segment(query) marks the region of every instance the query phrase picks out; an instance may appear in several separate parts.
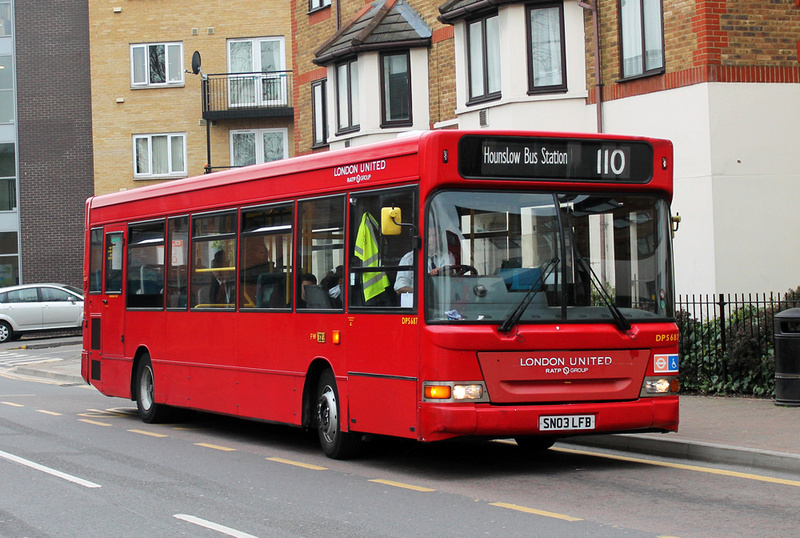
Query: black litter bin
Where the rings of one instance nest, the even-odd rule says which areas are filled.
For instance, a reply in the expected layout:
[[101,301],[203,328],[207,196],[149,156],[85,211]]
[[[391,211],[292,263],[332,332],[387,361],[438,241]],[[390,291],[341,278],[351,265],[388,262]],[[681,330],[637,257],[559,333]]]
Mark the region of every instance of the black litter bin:
[[775,314],[775,405],[800,406],[800,308],[794,308]]

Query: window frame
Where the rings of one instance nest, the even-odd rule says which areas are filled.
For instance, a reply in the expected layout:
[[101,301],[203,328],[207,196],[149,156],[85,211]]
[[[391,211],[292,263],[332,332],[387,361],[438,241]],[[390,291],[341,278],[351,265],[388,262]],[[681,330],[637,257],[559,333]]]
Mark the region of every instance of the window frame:
[[[234,164],[235,160],[234,139],[235,135],[248,134],[253,134],[255,137],[255,158],[254,162],[248,164],[262,164],[279,160],[285,159],[289,157],[289,151],[288,128],[264,128],[262,129],[238,129],[229,131],[229,140],[230,162],[232,167],[247,166],[245,165]],[[263,135],[266,133],[278,133],[282,134],[283,148],[283,157],[269,161],[264,160],[264,152]]]
[[[381,112],[381,127],[405,127],[413,125],[412,88],[411,55],[408,49],[400,51],[382,52],[379,59],[380,65]],[[391,57],[396,57],[401,56],[405,57],[407,98],[405,102],[408,111],[407,118],[396,120],[389,119],[387,116],[388,111],[386,107],[391,106],[391,95],[387,95],[387,91],[391,92],[391,87],[387,88],[386,69],[386,60]]]
[[[665,44],[664,27],[663,0],[618,0],[619,55],[620,80],[632,80],[640,78],[663,74],[666,70],[665,61]],[[626,20],[622,5],[623,1],[637,2],[639,11],[638,28],[632,28],[631,33],[637,34],[634,45],[640,47],[641,62],[637,67],[642,71],[630,74],[626,73]],[[659,44],[660,66],[647,69],[647,48],[648,37],[646,21],[645,6],[648,2],[657,4],[659,12]]]
[[[526,5],[526,30],[527,52],[528,86],[528,95],[532,95],[546,93],[562,93],[567,91],[567,74],[566,39],[563,2],[554,1],[545,3],[529,4]],[[534,69],[534,55],[532,19],[532,13],[537,10],[552,9],[555,8],[558,10],[560,39],[560,59],[561,83],[545,86],[537,86],[536,83]]]
[[[498,31],[498,41],[495,45],[497,50],[495,59],[498,63],[497,69],[498,87],[497,91],[490,91],[490,74],[489,51],[487,33],[487,21],[494,18],[499,25],[499,13],[495,11],[465,21],[467,78],[467,106],[500,99],[502,97],[501,56],[499,50],[499,27]],[[480,55],[480,65],[483,90],[481,94],[475,95],[473,87],[473,70],[475,62],[472,50],[472,25],[480,23],[481,32]]]
[[[348,237],[347,255],[348,259],[348,311],[352,312],[401,314],[406,315],[417,312],[419,301],[419,279],[417,273],[417,263],[420,252],[417,237],[418,223],[419,191],[416,186],[401,186],[354,192],[349,195],[350,214],[347,233]],[[375,200],[371,204],[376,214],[372,216],[378,221],[381,217],[379,212],[382,207],[391,206],[397,207],[394,202],[402,199],[406,208],[402,213],[402,232],[400,236],[380,236],[382,243],[381,247],[387,246],[382,242],[388,240],[399,242],[401,254],[396,259],[396,263],[384,263],[391,258],[381,251],[379,264],[371,267],[365,266],[356,253],[357,241],[364,213],[357,210],[361,207],[360,200]],[[383,291],[397,301],[393,304],[380,299],[380,295],[375,296],[376,301],[356,296],[363,293],[363,284],[362,275],[384,273],[389,279],[389,286]],[[406,273],[405,277],[412,283],[413,291],[400,294],[395,286],[400,273]],[[403,304],[403,296],[409,294],[410,304]],[[411,260],[409,264],[401,263],[410,253]],[[395,255],[399,252],[396,244]]]
[[[165,285],[166,237],[166,219],[161,219],[130,223],[127,230],[127,240],[124,247],[126,251],[125,262],[125,283],[126,309],[131,310],[163,310],[165,305]],[[137,290],[132,287],[133,280],[132,267],[142,268],[147,265],[154,265],[160,267],[160,284],[158,293],[151,294],[139,293],[144,287]],[[160,246],[161,254],[161,263],[151,264],[131,265],[140,251],[155,247],[157,255]],[[150,238],[140,242],[136,238],[139,233],[147,233],[160,230],[160,239]],[[142,300],[140,304],[135,304],[141,295]],[[155,296],[148,300],[144,295],[151,295]],[[140,269],[140,274],[145,274]]]
[[[135,89],[148,88],[181,87],[185,85],[183,43],[179,41],[171,42],[140,43],[130,44],[130,77],[131,87]],[[151,82],[150,47],[164,46],[164,82]],[[143,50],[142,64],[137,66],[138,60],[134,51],[139,49]],[[138,67],[143,69],[144,79],[137,81],[136,71]],[[178,46],[178,51],[170,53],[174,46]],[[170,59],[176,61],[180,65],[172,65]],[[171,75],[177,76],[177,80],[171,80]],[[175,53],[178,57],[174,58]]]
[[[340,262],[343,270],[347,262],[347,195],[342,193],[312,198],[298,199],[296,207],[296,249],[294,257],[296,287],[297,291],[296,312],[343,312],[346,306],[347,285],[346,281],[339,297],[341,305],[329,298],[329,306],[310,306],[301,302],[302,295],[300,291],[303,275],[310,272],[316,278],[318,287],[327,292],[323,287],[326,277],[335,276],[333,269],[337,267],[336,262]],[[306,208],[312,208],[318,204],[322,211],[331,210],[328,221],[321,221]],[[315,230],[314,224],[322,227]],[[323,243],[315,244],[321,238]],[[340,234],[338,241],[335,234]],[[310,266],[305,261],[311,260]],[[344,273],[340,276],[344,279]]]
[[[238,250],[239,248],[238,281],[239,311],[244,312],[275,311],[291,312],[295,300],[292,292],[295,275],[294,263],[295,205],[292,201],[282,201],[269,204],[245,207],[241,208],[239,218]],[[254,305],[247,304],[245,296],[248,284],[245,273],[254,266],[245,267],[250,257],[250,242],[251,238],[280,238],[284,243],[284,250],[280,257],[275,250],[267,251],[269,259],[264,263],[273,270],[266,273],[274,275],[282,274],[285,292],[284,300],[275,304],[259,304],[258,296]],[[287,211],[283,215],[288,216],[287,223],[272,226],[273,230],[252,230],[248,228],[249,219],[251,215],[270,210]],[[278,259],[282,260],[284,265],[278,266]],[[260,286],[260,277],[257,281],[257,291]],[[288,260],[283,258],[283,254],[288,255]]]
[[[204,311],[208,310],[232,312],[237,310],[238,286],[237,276],[238,272],[239,211],[236,207],[212,212],[193,214],[190,220],[190,227],[189,296],[188,300],[190,311]],[[211,255],[211,248],[221,249],[229,265],[221,265],[221,272],[232,274],[233,278],[224,280],[228,298],[232,298],[234,302],[218,303],[214,302],[215,298],[210,295],[206,298],[209,302],[205,303],[200,301],[199,290],[212,283],[214,276],[214,257],[220,250]],[[201,245],[205,246],[210,243],[227,243],[223,245],[212,246],[208,250],[209,257],[207,261],[200,251]],[[201,221],[210,220],[215,225],[197,232]],[[197,273],[211,273],[210,278],[204,279]],[[233,290],[227,290],[229,283],[233,286]],[[213,219],[219,219],[216,223]]]
[[[360,129],[360,118],[357,112],[354,116],[354,111],[358,105],[359,90],[358,63],[358,59],[354,58],[347,61],[339,63],[335,65],[336,84],[336,115],[337,135],[345,134],[355,132]],[[344,126],[342,123],[341,73],[340,68],[345,68],[347,88],[347,94],[345,98],[347,121]],[[354,99],[354,93],[353,91],[354,81],[356,90]]]
[[[133,167],[134,179],[166,179],[187,176],[187,137],[185,132],[183,133],[160,133],[138,134],[132,135],[133,155]],[[167,158],[166,167],[168,171],[165,173],[153,173],[154,164],[153,157],[153,137],[167,137]],[[172,143],[174,139],[182,139],[182,157],[183,163],[182,170],[173,170],[174,162],[173,164]],[[139,156],[139,148],[137,142],[140,140],[146,140],[148,156],[148,172],[138,172]]]
[[[311,83],[312,125],[312,149],[328,146],[328,136],[327,93],[327,79],[320,79]],[[317,92],[320,92],[318,106]],[[320,127],[322,131],[321,137],[319,131]]]
[[314,12],[319,11],[323,9],[331,7],[331,0],[309,0],[308,6],[308,10],[307,14],[310,14]]

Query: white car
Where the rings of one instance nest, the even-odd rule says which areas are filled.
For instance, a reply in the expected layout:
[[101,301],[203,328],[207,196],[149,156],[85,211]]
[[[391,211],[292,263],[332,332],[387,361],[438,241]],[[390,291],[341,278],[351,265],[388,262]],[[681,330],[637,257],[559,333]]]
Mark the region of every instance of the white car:
[[22,332],[81,328],[83,320],[84,300],[81,290],[72,286],[55,284],[31,284],[0,288],[0,342],[5,342],[19,337]]

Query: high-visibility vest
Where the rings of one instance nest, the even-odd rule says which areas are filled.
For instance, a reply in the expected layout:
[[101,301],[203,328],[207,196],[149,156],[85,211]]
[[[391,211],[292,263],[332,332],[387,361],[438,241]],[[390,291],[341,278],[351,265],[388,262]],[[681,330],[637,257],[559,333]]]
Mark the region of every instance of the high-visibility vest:
[[[362,267],[379,267],[378,232],[378,224],[375,218],[369,213],[365,213],[362,217],[358,230],[355,245],[355,254],[362,262]],[[385,272],[366,272],[362,274],[362,285],[365,302],[377,296],[390,286],[389,280]]]

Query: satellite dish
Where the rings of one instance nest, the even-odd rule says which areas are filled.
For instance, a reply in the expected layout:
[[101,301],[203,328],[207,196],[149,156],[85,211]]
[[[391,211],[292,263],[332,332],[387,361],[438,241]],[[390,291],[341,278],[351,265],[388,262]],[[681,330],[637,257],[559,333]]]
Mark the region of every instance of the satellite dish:
[[201,69],[201,57],[199,51],[194,51],[191,64],[192,68],[192,74],[196,74],[200,73]]

